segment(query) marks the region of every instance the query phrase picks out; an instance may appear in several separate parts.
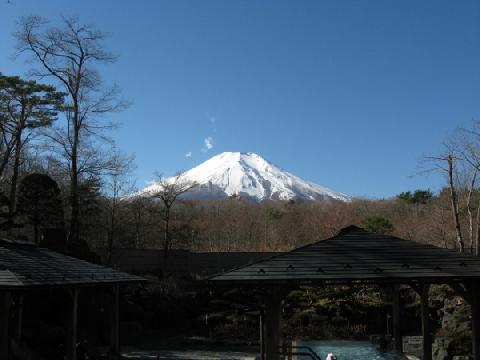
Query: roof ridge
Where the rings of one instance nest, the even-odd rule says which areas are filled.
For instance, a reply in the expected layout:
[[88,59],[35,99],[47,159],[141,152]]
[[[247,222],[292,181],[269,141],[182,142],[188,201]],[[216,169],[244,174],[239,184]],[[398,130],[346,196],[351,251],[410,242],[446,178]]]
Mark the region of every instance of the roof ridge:
[[350,225],[340,229],[335,235],[336,236],[337,236],[352,232],[358,232],[358,231],[370,233],[365,229],[360,227],[353,224],[351,225]]

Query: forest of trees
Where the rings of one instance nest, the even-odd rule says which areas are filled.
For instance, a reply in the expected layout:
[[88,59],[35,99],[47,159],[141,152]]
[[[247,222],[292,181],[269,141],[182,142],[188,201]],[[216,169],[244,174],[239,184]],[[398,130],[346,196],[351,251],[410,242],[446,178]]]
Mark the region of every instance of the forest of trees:
[[[402,237],[453,249],[457,248],[449,191],[445,190],[435,195],[428,191],[415,191],[416,196],[423,192],[422,200],[411,199],[409,193],[403,193],[391,199],[377,200],[356,199],[349,203],[333,201],[295,202],[267,202],[257,203],[236,199],[208,201],[181,201],[172,209],[170,228],[172,240],[170,246],[198,251],[284,251],[332,236],[343,227],[354,224],[375,232],[392,234]],[[136,198],[123,204],[118,212],[120,228],[117,232],[116,247],[163,248],[163,226],[159,214],[162,210],[162,205],[149,198]],[[462,228],[469,228],[467,206],[460,206],[460,219]],[[464,193],[459,190],[459,199],[463,201]],[[105,247],[105,243],[100,242],[94,246]],[[470,242],[466,248],[470,252]]]
[[[445,176],[445,187],[437,194],[427,189],[403,192],[387,200],[355,199],[349,203],[334,201],[300,202],[296,201],[255,203],[234,197],[223,201],[203,201],[183,200],[172,192],[159,192],[150,197],[125,197],[135,190],[133,176],[135,166],[133,156],[122,153],[111,139],[116,123],[111,121],[115,112],[125,109],[130,104],[122,98],[117,86],[108,87],[102,81],[98,66],[111,64],[116,57],[107,50],[106,34],[76,18],[64,18],[54,24],[35,16],[20,19],[16,35],[18,60],[28,60],[32,67],[28,75],[0,74],[0,174],[1,230],[5,236],[28,237],[37,242],[55,240],[57,249],[82,256],[84,249],[125,247],[170,249],[181,248],[196,251],[282,251],[331,236],[344,226],[355,224],[380,233],[387,233],[461,251],[475,252],[479,250],[480,225],[480,196],[478,178],[480,166],[480,125],[474,122],[470,129],[458,129],[446,142],[442,153],[424,158],[421,165],[424,172],[439,172]],[[181,192],[188,191],[192,184],[184,184]]]

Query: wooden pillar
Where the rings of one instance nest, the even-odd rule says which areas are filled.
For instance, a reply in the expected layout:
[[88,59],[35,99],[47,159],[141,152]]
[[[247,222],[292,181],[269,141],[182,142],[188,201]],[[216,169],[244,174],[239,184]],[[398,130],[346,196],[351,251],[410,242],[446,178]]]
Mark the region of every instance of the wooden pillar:
[[423,355],[422,360],[432,360],[432,341],[430,332],[429,311],[429,304],[428,306],[430,284],[423,284],[421,290],[420,294],[421,300],[421,314],[422,326],[423,348]]
[[264,327],[265,329],[264,322],[264,308],[260,309],[259,322],[259,334],[260,342],[260,360],[265,360],[265,332]]
[[400,295],[399,291],[400,287],[399,284],[394,284],[392,293],[393,299],[393,307],[392,311],[393,315],[393,328],[394,344],[394,348],[397,352],[401,353],[403,352],[402,345],[401,325],[400,314]]
[[471,310],[472,324],[472,354],[473,360],[480,360],[480,292],[480,285],[478,282],[474,282],[470,287],[469,295],[470,299]]
[[22,336],[23,315],[23,295],[19,294],[17,299],[16,310],[16,321],[15,336],[16,340],[20,343]]
[[293,360],[293,342],[289,342],[287,346],[287,360]]
[[114,285],[112,289],[112,300],[110,306],[110,322],[111,320],[110,327],[110,342],[109,359],[118,359],[120,355],[119,329],[119,307],[120,285]]
[[265,296],[265,360],[280,360],[280,330],[281,308],[281,298],[278,289],[270,289]]
[[74,288],[69,291],[67,311],[67,328],[66,351],[66,360],[76,360],[76,349],[77,337],[78,315],[78,299],[79,289]]
[[11,294],[8,292],[0,292],[0,359],[8,359],[9,355],[9,323],[11,300]]

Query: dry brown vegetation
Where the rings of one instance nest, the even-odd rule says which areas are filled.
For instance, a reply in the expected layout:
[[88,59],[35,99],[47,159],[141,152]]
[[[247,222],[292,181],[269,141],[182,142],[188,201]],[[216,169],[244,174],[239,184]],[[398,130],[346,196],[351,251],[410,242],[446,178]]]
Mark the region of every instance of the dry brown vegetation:
[[[446,190],[423,202],[416,203],[397,197],[385,200],[373,200],[357,199],[349,203],[333,201],[298,202],[270,202],[256,203],[234,199],[219,201],[181,201],[172,210],[171,220],[172,244],[173,248],[184,248],[196,251],[284,251],[332,236],[341,228],[353,224],[365,226],[365,219],[376,217],[384,218],[393,224],[393,235],[453,249],[456,245],[455,232],[451,212],[449,195]],[[121,228],[115,246],[125,247],[163,248],[162,236],[163,226],[160,216],[161,204],[148,199],[138,199],[124,204],[119,214]],[[466,206],[460,206],[460,217],[462,226],[466,228],[468,221]],[[100,240],[94,246],[103,247],[100,232],[96,238]],[[460,191],[459,195],[462,199],[467,195]]]

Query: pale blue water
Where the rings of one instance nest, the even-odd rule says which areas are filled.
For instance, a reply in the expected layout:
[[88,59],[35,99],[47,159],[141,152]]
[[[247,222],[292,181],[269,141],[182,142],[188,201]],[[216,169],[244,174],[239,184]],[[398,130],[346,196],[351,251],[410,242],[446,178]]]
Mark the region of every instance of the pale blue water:
[[377,351],[374,345],[367,341],[347,341],[340,340],[336,341],[308,341],[300,343],[299,345],[305,345],[310,347],[324,360],[329,352],[334,353],[337,357],[338,360],[395,360],[404,359],[404,357],[394,352],[384,353]]
[[[125,349],[121,358],[136,360],[239,360],[250,360],[259,359],[259,355],[251,352],[221,351],[216,351],[215,349],[203,350],[184,349],[178,350],[154,350],[144,351],[132,349]],[[340,340],[336,341],[309,341],[296,343],[299,345],[305,345],[310,347],[324,360],[329,352],[333,352],[337,357],[338,360],[399,360],[405,358],[394,353],[381,353],[376,350],[374,345],[369,342],[359,341],[347,341]],[[297,360],[312,360],[307,357],[296,357]]]

